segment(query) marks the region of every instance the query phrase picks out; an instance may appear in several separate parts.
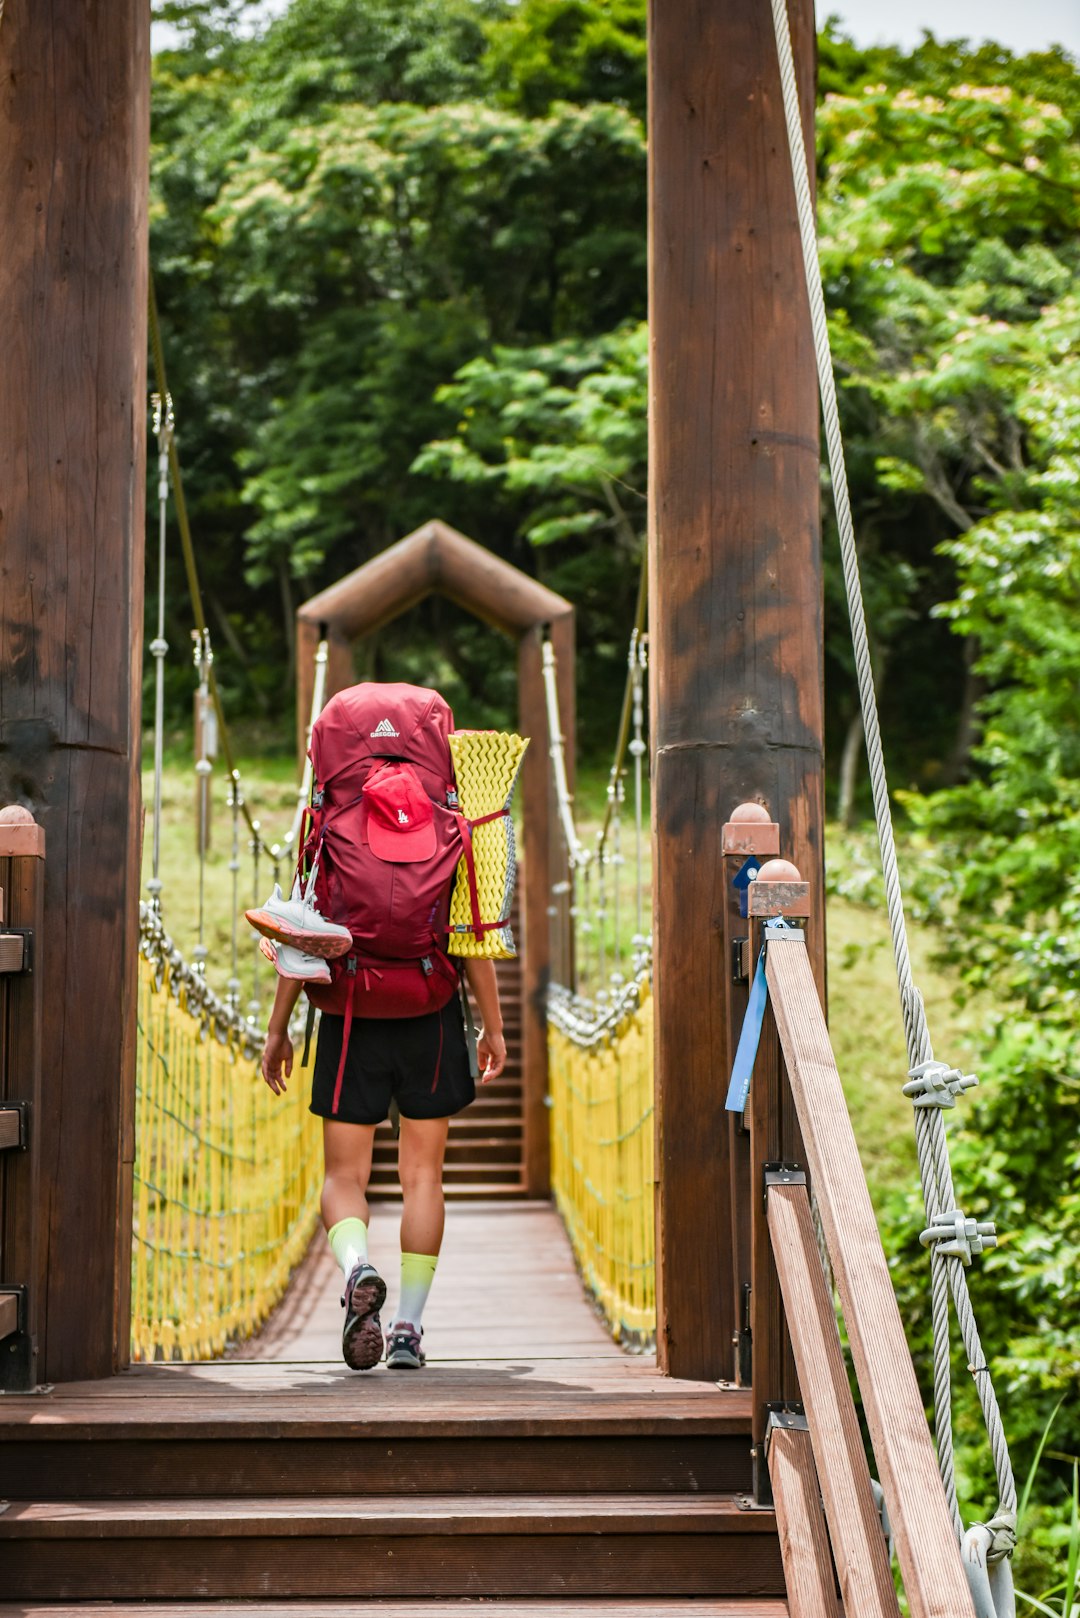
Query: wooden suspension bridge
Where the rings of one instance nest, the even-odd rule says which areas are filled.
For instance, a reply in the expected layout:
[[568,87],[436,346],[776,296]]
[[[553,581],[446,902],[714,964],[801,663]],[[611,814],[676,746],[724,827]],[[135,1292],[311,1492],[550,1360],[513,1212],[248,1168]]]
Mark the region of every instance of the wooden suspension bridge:
[[[533,739],[521,922],[527,946],[518,996],[521,1080],[499,1100],[517,1157],[507,1178],[475,1152],[461,1183],[480,1195],[454,1212],[433,1364],[421,1378],[350,1377],[329,1350],[325,1263],[311,1257],[269,1329],[242,1358],[199,1365],[128,1365],[133,1173],[146,352],[149,17],[143,0],[74,8],[65,0],[9,0],[0,22],[0,308],[0,533],[4,573],[0,701],[0,845],[2,1013],[0,1060],[0,1613],[261,1613],[442,1615],[477,1605],[500,1618],[588,1613],[750,1618],[898,1614],[889,1559],[810,1211],[812,1182],[913,1618],[972,1618],[972,1605],[824,1025],[819,416],[769,8],[757,0],[656,0],[650,20],[650,618],[654,906],[656,1358],[618,1351],[584,1300],[548,1192],[543,1013],[550,966],[544,928],[556,855],[545,765],[548,724],[536,683],[543,636],[563,637],[564,669],[572,654],[572,619],[552,603],[499,625],[519,636],[524,727]],[[778,915],[796,922],[768,946],[770,999],[747,1112],[727,1114],[724,1096],[759,944]],[[438,534],[409,555],[424,577],[383,577],[386,613],[446,582]],[[793,0],[790,13],[808,139],[813,117],[813,10]],[[756,883],[745,919],[731,881],[745,857],[781,854],[798,868]],[[317,603],[308,634],[344,610],[338,641],[352,633],[342,600]],[[456,597],[497,618],[476,577]]]

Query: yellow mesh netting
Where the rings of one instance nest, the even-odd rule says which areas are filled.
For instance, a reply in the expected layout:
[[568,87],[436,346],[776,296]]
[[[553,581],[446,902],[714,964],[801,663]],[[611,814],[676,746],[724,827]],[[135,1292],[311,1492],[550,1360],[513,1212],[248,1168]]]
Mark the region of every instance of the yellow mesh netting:
[[655,1336],[655,1283],[653,1130],[653,1003],[647,987],[642,985],[640,1003],[597,1043],[585,1048],[553,1024],[549,1025],[549,1062],[552,1111],[552,1188],[583,1275],[617,1339],[645,1344]]
[[[494,959],[512,957],[516,952],[509,921],[516,871],[516,858],[513,822],[508,814],[473,829],[473,847],[481,920],[501,924],[478,940],[472,930],[472,912],[465,860],[459,864],[451,901],[449,954]],[[512,733],[463,731],[450,734],[449,743],[454,763],[460,807],[466,818],[473,819],[509,809],[528,739]]]
[[309,1072],[295,1065],[285,1097],[275,1097],[264,1084],[253,1060],[234,1053],[211,1034],[203,1038],[199,1022],[173,998],[166,984],[156,985],[153,964],[140,960],[133,1227],[132,1356],[135,1360],[208,1358],[220,1353],[228,1341],[253,1334],[282,1295],[315,1229],[322,1174],[321,1121],[309,1112]]

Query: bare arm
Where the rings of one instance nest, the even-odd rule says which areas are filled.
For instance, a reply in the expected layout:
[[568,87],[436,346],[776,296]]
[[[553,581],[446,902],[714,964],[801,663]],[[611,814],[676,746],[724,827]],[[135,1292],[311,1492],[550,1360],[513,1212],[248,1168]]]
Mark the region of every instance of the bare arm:
[[506,1049],[494,962],[485,959],[465,958],[465,971],[467,979],[481,1017],[482,1026],[478,1038],[478,1056],[481,1072],[481,1082],[486,1083],[500,1075],[506,1063]]
[[288,1031],[289,1023],[303,987],[300,981],[278,977],[274,1003],[269,1020],[268,1030],[260,1065],[263,1078],[274,1094],[283,1094],[286,1089],[285,1079],[291,1075],[293,1064],[293,1047]]

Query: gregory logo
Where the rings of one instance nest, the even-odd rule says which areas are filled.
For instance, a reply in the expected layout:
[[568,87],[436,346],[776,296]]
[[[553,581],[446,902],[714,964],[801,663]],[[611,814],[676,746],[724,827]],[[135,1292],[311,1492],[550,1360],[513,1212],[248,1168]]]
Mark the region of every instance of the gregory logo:
[[386,738],[396,738],[400,735],[389,719],[383,718],[379,723],[371,734],[371,739]]

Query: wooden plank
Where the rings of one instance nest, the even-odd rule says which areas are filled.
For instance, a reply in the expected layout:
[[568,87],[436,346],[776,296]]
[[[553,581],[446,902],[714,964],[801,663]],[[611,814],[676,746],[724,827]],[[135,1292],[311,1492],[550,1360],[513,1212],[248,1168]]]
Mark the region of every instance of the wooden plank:
[[327,1533],[360,1536],[503,1534],[557,1535],[568,1531],[602,1534],[612,1529],[648,1533],[773,1535],[776,1527],[768,1511],[748,1511],[732,1497],[669,1492],[660,1494],[478,1495],[321,1496],[309,1499],[272,1495],[259,1498],[131,1498],[120,1501],[11,1501],[0,1517],[0,1540],[169,1538],[199,1536],[208,1538],[321,1537]]
[[[869,1430],[892,1525],[905,1591],[913,1618],[970,1618],[973,1608],[947,1508],[924,1411],[813,975],[803,943],[789,940],[769,951],[766,974],[834,1273]],[[825,1484],[824,1468],[818,1456],[818,1470]]]
[[[688,1595],[679,1601],[656,1595],[590,1598],[579,1594],[567,1601],[556,1597],[493,1597],[483,1599],[484,1618],[587,1618],[590,1612],[600,1618],[727,1618],[788,1618],[787,1602],[758,1595]],[[301,1612],[305,1618],[442,1618],[467,1612],[480,1604],[451,1597],[446,1600],[378,1600],[339,1600],[335,1602],[271,1600],[252,1602],[198,1602],[199,1618],[293,1618]],[[0,1618],[93,1618],[103,1610],[99,1607],[70,1607],[51,1602],[45,1607],[0,1601]],[[107,1618],[191,1618],[192,1607],[165,1602],[109,1602]]]
[[[484,1618],[586,1618],[593,1613],[598,1618],[740,1618],[789,1618],[786,1602],[760,1597],[688,1597],[674,1600],[662,1597],[593,1598],[577,1596],[570,1598],[488,1598],[483,1601]],[[471,1610],[460,1597],[430,1601],[395,1598],[386,1600],[302,1601],[271,1599],[255,1602],[198,1602],[199,1618],[294,1618],[301,1613],[306,1618],[407,1618],[447,1618]],[[193,1618],[191,1604],[141,1603],[109,1603],[109,1618]],[[0,1603],[0,1618],[86,1618],[87,1609],[83,1606]]]
[[869,1472],[830,1297],[821,1268],[805,1186],[773,1187],[768,1194],[768,1222],[802,1384],[802,1393],[845,1609],[866,1618],[898,1618],[898,1608],[884,1535],[872,1491]]
[[284,1474],[290,1495],[449,1493],[470,1494],[623,1492],[672,1490],[734,1493],[749,1488],[746,1435],[688,1436],[677,1431],[644,1438],[613,1435],[583,1439],[532,1435],[525,1444],[519,1438],[420,1439],[326,1438],[211,1439],[156,1441],[140,1438],[137,1429],[122,1439],[7,1443],[0,1450],[0,1498],[55,1500],[126,1498],[136,1494],[157,1497],[269,1495],[281,1488]]
[[117,1265],[123,1107],[132,1092],[120,1060],[130,1061],[136,985],[145,484],[149,15],[143,0],[74,9],[64,0],[43,0],[6,16],[0,35],[0,209],[6,240],[0,260],[0,304],[5,312],[4,358],[0,370],[0,488],[4,489],[4,619],[0,637],[0,724],[4,740],[0,800],[27,802],[47,828],[49,848],[41,972],[50,1013],[44,1027],[41,1114],[45,1118],[39,1215],[49,1227],[43,1374],[51,1380],[109,1372],[117,1361],[118,1302],[128,1283],[129,1264]]
[[[767,802],[780,825],[782,847],[822,893],[822,728],[818,417],[816,381],[770,14],[755,0],[654,0],[650,7],[650,652],[656,980],[658,1342],[663,1365],[677,1375],[726,1375],[734,1329],[728,1131],[717,1055],[727,1049],[721,957],[714,940],[723,874],[721,828],[735,803]],[[807,130],[812,130],[815,35],[810,0],[792,0],[791,20]],[[814,903],[813,949],[824,952],[820,903]]]
[[775,1532],[753,1532],[746,1512],[742,1532],[708,1534],[615,1532],[601,1535],[568,1531],[552,1535],[482,1534],[451,1537],[431,1534],[354,1536],[340,1532],[340,1524],[324,1537],[177,1538],[167,1539],[87,1539],[5,1543],[5,1587],[9,1594],[35,1600],[217,1596],[251,1597],[272,1590],[279,1596],[354,1596],[360,1581],[369,1594],[400,1597],[538,1595],[629,1595],[656,1588],[668,1596],[725,1593],[778,1596],[783,1593],[783,1575]]
[[[48,1231],[39,1206],[43,1144],[42,1132],[32,1121],[41,1116],[41,1059],[44,979],[41,970],[0,983],[0,1103],[25,1102],[31,1110],[27,1149],[0,1154],[0,1257],[5,1278],[26,1286],[26,1327],[31,1343],[30,1379],[36,1380],[43,1351],[43,1323]],[[0,858],[0,878],[5,890],[9,925],[31,929],[41,949],[46,867],[38,855]],[[5,1139],[10,1140],[10,1121],[5,1127]]]
[[9,1150],[18,1147],[20,1142],[21,1126],[20,1112],[13,1108],[0,1106],[0,1150]]
[[[577,1596],[570,1598],[486,1598],[483,1602],[484,1618],[587,1618],[592,1613],[598,1618],[740,1618],[789,1618],[786,1602],[762,1597],[687,1597],[674,1600],[662,1597],[593,1598]],[[199,1618],[294,1618],[301,1613],[306,1618],[448,1618],[480,1605],[454,1597],[432,1601],[392,1598],[386,1600],[302,1601],[271,1599],[255,1602],[198,1602]],[[191,1604],[141,1603],[109,1603],[108,1618],[193,1618]],[[0,1603],[0,1618],[88,1618],[85,1606]]]
[[768,1462],[791,1618],[839,1618],[832,1558],[808,1430],[779,1427],[772,1430],[768,1451]]
[[0,1341],[18,1329],[18,1299],[14,1294],[0,1294]]

